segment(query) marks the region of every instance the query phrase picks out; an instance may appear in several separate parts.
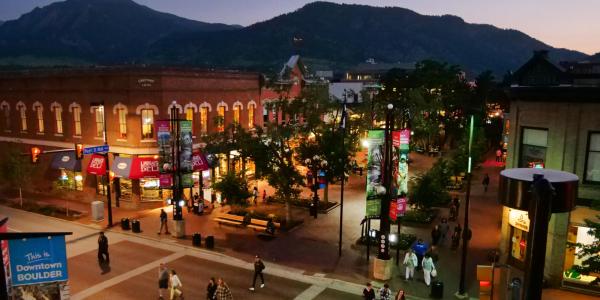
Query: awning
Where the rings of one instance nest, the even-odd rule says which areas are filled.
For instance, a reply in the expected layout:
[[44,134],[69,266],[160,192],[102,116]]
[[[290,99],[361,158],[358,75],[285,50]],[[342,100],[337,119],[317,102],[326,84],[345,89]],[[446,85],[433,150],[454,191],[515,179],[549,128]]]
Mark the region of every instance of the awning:
[[116,156],[113,161],[113,162],[111,166],[111,172],[113,172],[115,177],[124,178],[129,178],[130,175],[132,162],[132,158]]
[[196,150],[193,154],[192,161],[193,167],[193,171],[202,171],[209,170],[209,166],[204,154]]
[[75,156],[75,151],[65,151],[67,152],[62,152],[54,154],[51,165],[51,169],[62,169],[74,171],[81,171],[81,161],[77,160]]
[[92,154],[89,162],[87,168],[87,172],[88,174],[99,175],[105,175],[106,173],[106,161],[104,156],[96,154]]
[[133,159],[131,165],[131,170],[129,178],[133,179],[148,178],[158,178],[159,176],[158,160],[156,158],[148,157],[138,157]]

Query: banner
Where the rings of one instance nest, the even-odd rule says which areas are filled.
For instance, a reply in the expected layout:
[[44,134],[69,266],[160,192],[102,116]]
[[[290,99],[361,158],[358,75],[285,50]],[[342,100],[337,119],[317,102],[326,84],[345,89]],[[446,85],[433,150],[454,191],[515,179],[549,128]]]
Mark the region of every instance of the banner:
[[210,169],[208,162],[204,155],[199,151],[198,150],[193,152],[192,162],[193,166],[193,171],[205,171]]
[[96,154],[92,154],[89,162],[87,168],[87,172],[88,174],[99,175],[105,175],[106,173],[106,160],[104,156]]
[[399,198],[398,197],[397,203],[397,207],[396,205],[397,211],[397,216],[404,216],[406,211],[407,205],[407,199],[403,197]]
[[398,214],[397,207],[397,202],[395,201],[391,201],[390,203],[389,216],[391,220],[391,221],[395,222],[397,219]]
[[394,165],[395,172],[393,172],[394,178],[391,182],[395,182],[396,192],[395,196],[397,196],[408,193],[408,181],[409,177],[408,170],[408,158],[410,135],[410,129],[404,129],[402,130],[393,132],[393,140]]
[[384,169],[384,130],[370,130],[368,133],[368,145],[367,168],[366,177],[367,181],[366,188],[366,218],[379,218],[381,209],[381,201],[385,194],[385,190],[383,177]]
[[170,121],[166,120],[155,121],[155,125],[157,129],[157,135],[159,171],[162,174],[171,172],[173,169],[172,144],[172,138],[170,128]]
[[159,187],[162,188],[168,188],[168,189],[172,188],[173,184],[173,178],[172,174],[160,174],[159,179]]
[[12,280],[13,286],[37,284],[48,282],[64,281],[68,280],[65,236],[49,236],[47,237],[9,240],[10,263]]
[[192,157],[193,153],[192,123],[191,121],[186,120],[184,121],[179,121],[180,131],[180,139],[179,166],[182,172],[193,172],[193,161]]
[[133,158],[131,166],[131,170],[129,176],[130,179],[153,178],[159,178],[159,163],[157,159],[150,157],[136,157],[138,158]]
[[[8,240],[0,240],[0,255],[2,255],[4,264],[3,266],[5,271],[6,276],[5,278],[6,286],[9,287],[11,286],[10,278],[11,278],[10,274],[9,253],[8,244]],[[8,232],[8,217],[3,218],[5,219],[0,220],[0,233],[4,233]]]
[[183,173],[185,174],[181,174],[181,184],[183,188],[190,188],[194,186],[194,183],[192,173]]

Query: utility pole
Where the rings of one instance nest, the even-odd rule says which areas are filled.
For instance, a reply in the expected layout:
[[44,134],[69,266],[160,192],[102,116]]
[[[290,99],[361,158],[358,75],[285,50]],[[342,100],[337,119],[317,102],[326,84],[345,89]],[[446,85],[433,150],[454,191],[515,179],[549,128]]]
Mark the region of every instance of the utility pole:
[[344,138],[345,140],[346,126],[346,117],[347,111],[346,113],[347,94],[345,89],[344,91],[344,97],[342,107],[342,112],[340,125],[341,133],[341,142],[342,164],[342,178],[341,183],[340,206],[340,210],[339,233],[339,241],[338,256],[341,257],[342,255],[342,243],[343,221],[344,194],[345,174],[346,155],[345,152],[345,143]]
[[469,227],[469,216],[470,198],[472,173],[472,160],[471,153],[473,136],[474,126],[474,117],[472,114],[470,117],[469,133],[468,154],[468,163],[466,177],[467,175],[467,186],[465,200],[464,228],[462,236],[463,240],[461,262],[461,267],[459,289],[456,296],[463,297],[469,297],[466,293],[466,265],[468,249],[468,244],[471,237],[471,231]]

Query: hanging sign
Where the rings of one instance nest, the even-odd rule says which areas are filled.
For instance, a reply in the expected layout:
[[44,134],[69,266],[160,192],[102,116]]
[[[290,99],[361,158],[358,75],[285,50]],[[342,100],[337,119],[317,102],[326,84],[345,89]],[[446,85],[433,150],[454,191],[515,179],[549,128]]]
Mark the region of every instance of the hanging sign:
[[173,185],[173,179],[172,174],[160,174],[159,179],[159,184],[160,188],[171,188]]
[[99,175],[105,175],[106,173],[106,160],[104,156],[96,154],[92,154],[92,155],[88,164],[87,168],[87,172],[88,174]]
[[391,221],[395,222],[397,219],[398,214],[397,207],[397,202],[393,201],[390,202],[389,216]]
[[154,123],[157,129],[158,158],[159,172],[162,173],[170,173],[173,169],[172,146],[172,140],[170,128],[170,121],[166,120],[159,120]]
[[192,160],[193,152],[192,121],[186,120],[184,121],[179,121],[180,131],[180,140],[179,165],[181,172],[193,172],[193,158]]
[[403,197],[397,199],[397,207],[396,205],[397,211],[397,215],[400,216],[404,216],[406,211],[407,205],[407,199]]
[[37,284],[48,282],[64,281],[68,280],[66,251],[65,240],[64,236],[47,236],[49,237],[29,238],[10,240],[9,245],[10,261],[12,284],[13,286]]
[[208,162],[205,156],[199,151],[194,151],[192,159],[193,167],[193,171],[205,171],[210,169]]
[[514,227],[520,229],[524,231],[529,232],[530,221],[528,216],[528,212],[526,211],[519,210],[515,209],[509,209],[509,224]]

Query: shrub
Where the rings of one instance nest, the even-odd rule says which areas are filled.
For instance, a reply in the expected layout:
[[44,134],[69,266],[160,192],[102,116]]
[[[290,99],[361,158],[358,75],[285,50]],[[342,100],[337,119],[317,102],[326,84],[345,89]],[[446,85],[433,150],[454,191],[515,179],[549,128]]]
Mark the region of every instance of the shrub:
[[406,222],[426,224],[430,224],[435,218],[437,214],[437,210],[427,209],[418,209],[416,210],[408,210],[405,214],[404,216],[399,217],[402,222]]
[[252,194],[248,190],[248,186],[247,182],[243,177],[231,172],[221,178],[222,179],[211,186],[217,191],[221,193],[223,199],[227,199],[229,204],[240,205],[244,206],[248,205],[247,200]]

